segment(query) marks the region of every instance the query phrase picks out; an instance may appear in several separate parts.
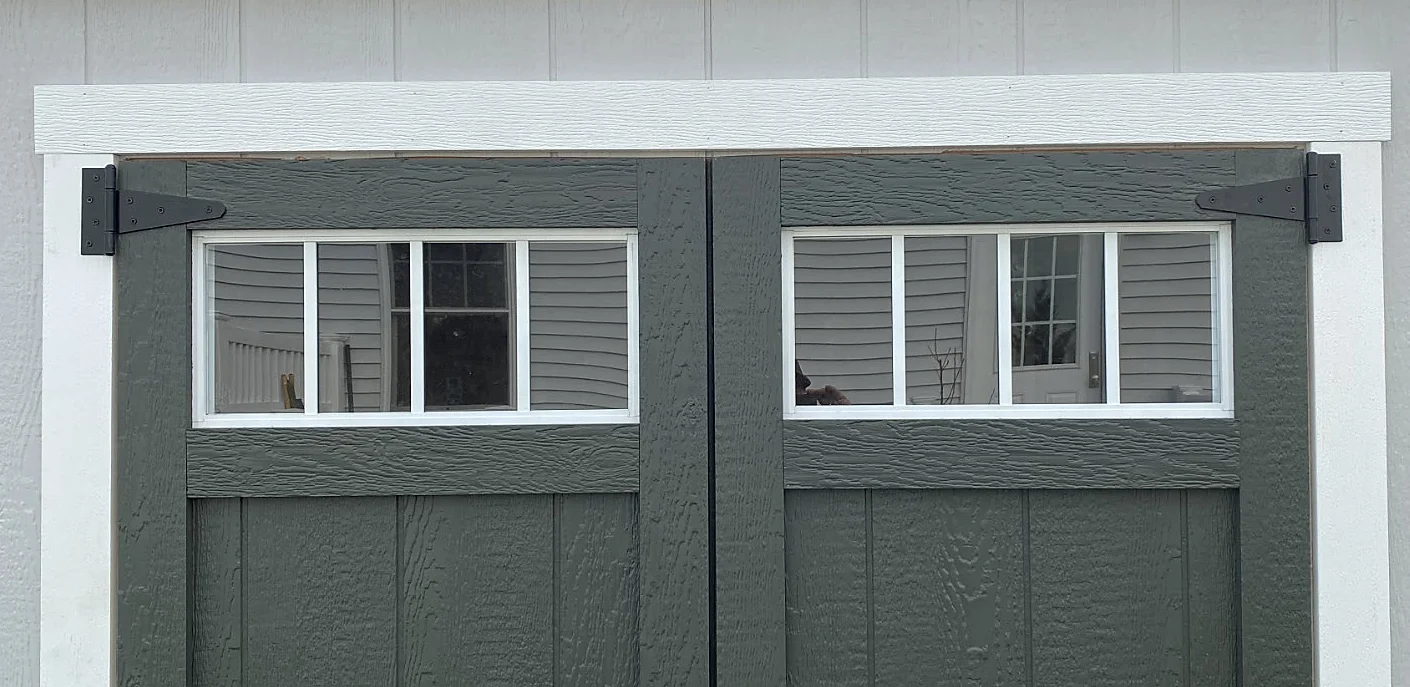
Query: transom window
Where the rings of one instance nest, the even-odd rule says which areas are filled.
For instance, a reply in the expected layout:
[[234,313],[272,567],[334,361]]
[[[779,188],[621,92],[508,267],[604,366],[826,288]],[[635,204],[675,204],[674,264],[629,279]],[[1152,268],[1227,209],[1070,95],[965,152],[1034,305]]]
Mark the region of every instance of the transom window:
[[785,390],[785,415],[797,419],[851,417],[1232,417],[1230,228],[1225,223],[1145,223],[1086,225],[1006,225],[813,228],[784,230],[784,365],[793,370]]
[[199,426],[307,426],[633,422],[637,417],[637,317],[635,233],[624,230],[505,232],[440,231],[436,232],[368,231],[291,234],[287,232],[206,232],[194,237],[194,425]]

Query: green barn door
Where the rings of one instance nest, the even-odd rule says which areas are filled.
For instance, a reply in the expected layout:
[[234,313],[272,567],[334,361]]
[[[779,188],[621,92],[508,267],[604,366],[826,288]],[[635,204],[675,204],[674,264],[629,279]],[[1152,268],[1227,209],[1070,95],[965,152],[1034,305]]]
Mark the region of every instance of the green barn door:
[[394,160],[325,161],[131,161],[118,167],[122,189],[220,200],[229,210],[221,220],[121,235],[117,252],[116,390],[117,672],[121,685],[331,686],[444,685],[706,685],[709,681],[708,411],[706,170],[704,160]]
[[1194,202],[1201,191],[1302,175],[1303,154],[1296,150],[1196,151],[719,159],[712,169],[717,685],[1311,685],[1306,246],[1300,222],[1203,213]]

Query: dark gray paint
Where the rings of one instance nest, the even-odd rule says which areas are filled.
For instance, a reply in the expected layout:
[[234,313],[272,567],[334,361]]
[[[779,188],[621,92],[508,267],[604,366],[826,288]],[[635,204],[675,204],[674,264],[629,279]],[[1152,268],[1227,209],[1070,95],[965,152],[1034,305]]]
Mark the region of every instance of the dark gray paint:
[[[185,498],[184,433],[190,422],[190,333],[189,238],[186,228],[178,226],[127,235],[114,264],[116,273],[115,372],[115,430],[114,503],[116,522],[116,677],[118,684],[185,685],[187,676],[187,504]],[[183,195],[187,187],[182,163],[146,162],[124,165],[120,178],[124,189]]]
[[1229,420],[1110,421],[1106,420],[974,420],[956,421],[895,420],[889,421],[817,421],[785,423],[784,458],[786,488],[1011,488],[1068,489],[1099,488],[1226,488],[1238,486],[1238,424]]
[[[1235,399],[1242,428],[1242,478],[1239,503],[1242,653],[1243,678],[1247,684],[1312,684],[1312,660],[1310,519],[1310,483],[1308,409],[1307,289],[1308,250],[1302,223],[1258,217],[1239,217],[1234,231]],[[1295,151],[1251,151],[1238,154],[1238,185],[1302,174],[1303,156]],[[1312,250],[1334,249],[1335,245],[1321,245]]]
[[709,494],[708,373],[706,353],[707,282],[706,278],[705,169],[703,160],[641,160],[639,176],[640,222],[639,244],[641,385],[640,608],[640,684],[664,687],[709,685]]
[[785,645],[784,509],[780,389],[781,314],[779,216],[779,164],[777,158],[720,158],[713,163],[713,282],[715,498],[716,685],[778,685],[786,680]]
[[[997,684],[1230,684],[1239,669],[1246,684],[1306,684],[1311,681],[1307,488],[1305,247],[1294,224],[1236,218],[1234,259],[1237,421],[1041,423],[855,421],[784,423],[782,454],[790,494],[785,526],[755,515],[749,541],[788,540],[785,578],[798,589],[788,597],[788,667],[797,682],[904,684],[912,679]],[[781,224],[810,225],[1211,219],[1192,204],[1198,190],[1296,174],[1301,152],[1286,150],[797,159],[782,161]],[[770,295],[779,292],[778,266],[743,270],[779,240],[763,210],[752,236],[725,241],[716,227],[716,262],[748,287],[716,289],[717,358],[742,367],[750,356],[739,340],[768,352],[779,317]],[[756,479],[732,498],[754,503],[759,483],[773,473],[774,429],[758,418],[743,440],[716,443],[721,480],[729,466],[748,465]],[[778,397],[778,380],[739,375],[720,388],[719,416]],[[744,578],[770,563],[718,557],[720,580]],[[724,553],[728,505],[721,485],[721,548]],[[772,655],[760,645],[729,658]],[[716,187],[752,185],[716,177]],[[856,626],[865,602],[866,633]],[[859,586],[860,567],[871,583]]]
[[239,499],[203,499],[190,501],[191,523],[189,532],[191,576],[191,616],[201,621],[191,623],[191,683],[198,685],[219,685],[236,687],[241,686],[245,640],[242,621],[244,613],[242,515],[243,501]]
[[200,429],[187,431],[187,494],[193,498],[242,496],[247,497],[493,494],[498,493],[626,493],[638,490],[639,435],[637,426],[585,425],[577,426],[353,428]]
[[[591,687],[639,684],[639,609],[655,605],[640,600],[638,497],[624,494],[562,496],[556,499],[555,530],[556,567],[554,657],[556,686],[561,687]],[[662,630],[699,641],[688,626]],[[694,623],[699,626],[705,609],[697,610]],[[684,612],[677,614],[683,625],[692,621]],[[704,596],[698,588],[688,592]]]
[[631,227],[637,224],[637,177],[635,160],[527,160],[405,159],[277,161],[257,160],[191,162],[189,166],[189,194],[222,201],[229,210],[224,218],[199,224],[201,229],[268,228],[518,228]]

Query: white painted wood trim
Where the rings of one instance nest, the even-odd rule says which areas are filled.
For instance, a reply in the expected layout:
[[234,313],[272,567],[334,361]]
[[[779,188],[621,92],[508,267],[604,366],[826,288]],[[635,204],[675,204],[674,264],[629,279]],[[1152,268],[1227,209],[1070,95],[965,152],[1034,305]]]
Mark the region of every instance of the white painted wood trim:
[[424,287],[425,283],[424,262],[425,243],[420,240],[410,240],[409,245],[409,327],[411,359],[410,364],[410,388],[411,414],[419,416],[425,413],[425,338]]
[[1011,234],[1007,231],[997,233],[996,268],[997,299],[996,304],[997,322],[996,342],[999,352],[997,357],[998,381],[998,405],[1005,408],[1013,406],[1012,377],[1012,346],[1011,331],[1012,247]]
[[1120,268],[1120,234],[1108,233],[1103,236],[1103,283],[1102,294],[1103,323],[1102,364],[1104,404],[1120,404]]
[[[319,328],[318,247],[314,241],[306,241],[302,244],[303,254],[303,272],[302,276],[303,292],[303,358],[302,383],[304,395],[304,413],[308,415],[317,415],[320,409],[319,342]],[[204,309],[197,307],[192,319],[198,319],[205,313]]]
[[531,358],[530,269],[530,242],[522,239],[514,242],[514,280],[513,301],[514,305],[515,381],[514,408],[518,411],[529,411],[531,407],[532,381],[530,363]]
[[169,154],[350,151],[724,151],[855,149],[1061,145],[1074,146],[1387,140],[1391,134],[1389,74],[1345,73],[1123,74],[916,78],[683,81],[183,84],[37,86],[34,97],[36,152],[43,153]]
[[890,248],[891,252],[891,313],[892,327],[891,335],[893,406],[906,405],[908,398],[906,321],[906,277],[905,236],[898,233],[891,236]]
[[1391,672],[1385,348],[1384,283],[1382,248],[1382,150],[1378,142],[1315,143],[1310,150],[1342,155],[1344,243],[1321,244],[1311,249],[1311,364],[1313,483],[1313,543],[1318,684],[1330,687],[1355,687],[1390,684]]
[[46,156],[44,167],[41,428],[40,599],[40,684],[49,687],[112,685],[114,522],[112,488],[113,412],[113,313],[114,279],[113,260],[80,255],[81,168],[109,165],[114,159],[108,155]]

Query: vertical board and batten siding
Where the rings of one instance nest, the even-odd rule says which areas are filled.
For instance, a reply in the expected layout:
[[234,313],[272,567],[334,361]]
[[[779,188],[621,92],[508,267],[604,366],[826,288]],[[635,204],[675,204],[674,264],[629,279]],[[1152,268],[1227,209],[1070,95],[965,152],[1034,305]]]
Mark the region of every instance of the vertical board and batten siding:
[[[126,246],[118,264],[118,505],[118,682],[149,684],[314,685],[463,684],[468,675],[489,685],[704,685],[708,680],[708,569],[705,410],[702,400],[678,391],[705,385],[704,162],[699,160],[505,161],[401,161],[393,162],[128,162],[120,168],[125,187],[176,193],[195,187],[226,200],[231,211],[216,229],[367,226],[385,212],[403,226],[555,226],[637,227],[640,233],[642,300],[642,425],[637,427],[190,430],[189,375],[158,374],[152,367],[189,367],[190,288],[187,226],[146,232]],[[555,264],[605,252],[619,280],[626,249],[593,247]],[[332,198],[344,197],[351,184],[363,201],[324,211]],[[513,196],[483,189],[503,182]]]
[[[1410,43],[1393,41],[1395,28],[1410,23],[1410,4],[1388,0],[1187,0],[1127,3],[1057,0],[942,1],[858,0],[820,4],[782,0],[568,1],[529,3],[500,0],[361,0],[355,3],[210,0],[99,2],[18,0],[0,11],[0,119],[0,166],[10,190],[0,201],[12,239],[0,245],[7,269],[0,273],[0,321],[9,322],[11,335],[0,341],[0,425],[13,440],[0,444],[0,548],[16,553],[0,561],[0,683],[36,685],[38,664],[39,345],[41,236],[40,159],[32,154],[30,85],[53,83],[352,80],[717,78],[805,76],[929,76],[1066,72],[1161,71],[1395,70],[1395,141],[1387,146],[1386,263],[1392,491],[1410,489],[1409,418],[1410,356],[1410,277],[1396,267],[1410,258],[1410,233],[1395,230],[1410,213],[1410,150],[1404,123],[1410,107]],[[1410,681],[1410,575],[1394,574],[1397,679]],[[1393,570],[1410,570],[1410,507],[1392,499]]]

